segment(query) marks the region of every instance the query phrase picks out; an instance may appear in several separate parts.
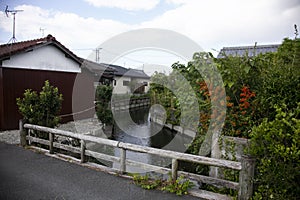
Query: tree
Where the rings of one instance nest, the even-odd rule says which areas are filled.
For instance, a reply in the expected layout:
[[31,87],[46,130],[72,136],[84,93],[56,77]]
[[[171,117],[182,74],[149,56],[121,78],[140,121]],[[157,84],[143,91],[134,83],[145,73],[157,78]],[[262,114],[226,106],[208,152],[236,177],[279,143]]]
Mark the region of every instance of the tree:
[[249,152],[257,159],[256,168],[256,175],[254,182],[256,187],[255,191],[254,199],[296,199],[300,192],[299,182],[300,176],[300,149],[299,145],[300,137],[300,102],[295,109],[288,110],[286,105],[275,106],[276,112],[275,120],[268,120],[266,117],[259,126],[253,128],[251,135],[251,146]]
[[22,98],[17,98],[17,104],[19,111],[23,116],[26,123],[29,123],[44,126],[54,128],[59,122],[60,118],[58,115],[61,110],[63,98],[62,94],[59,94],[58,88],[51,85],[48,80],[46,80],[41,92],[38,94],[37,92],[30,89],[25,90],[24,97]]
[[96,113],[99,120],[103,123],[107,125],[109,125],[113,124],[113,118],[112,113],[110,108],[109,108],[112,95],[112,90],[113,90],[112,86],[102,85],[98,86],[97,85],[96,94]]

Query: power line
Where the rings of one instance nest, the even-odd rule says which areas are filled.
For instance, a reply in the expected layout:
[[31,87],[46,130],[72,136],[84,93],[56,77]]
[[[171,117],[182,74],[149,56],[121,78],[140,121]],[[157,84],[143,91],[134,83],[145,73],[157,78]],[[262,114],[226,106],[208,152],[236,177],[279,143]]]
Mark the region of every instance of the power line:
[[[100,50],[105,51],[105,53],[112,54],[110,55],[120,56],[120,54],[112,51],[105,48],[76,48],[78,49],[73,49],[71,50],[82,51],[95,51],[96,54],[95,57],[96,62],[100,62]],[[143,64],[141,65],[150,64],[144,61],[129,57],[125,55],[119,58],[120,59],[131,61],[133,62]],[[165,56],[153,55],[149,55],[151,57],[161,57],[159,58],[174,57],[172,56]],[[157,63],[152,65],[163,65],[165,66],[170,64],[168,63]],[[146,56],[148,57],[148,55]]]
[[[122,56],[121,58],[129,60],[140,63],[145,64],[145,62],[143,61],[138,60],[131,58],[130,58],[127,56]],[[103,48],[101,49],[103,50],[110,54],[119,56],[121,54],[113,52],[109,50],[107,50]]]

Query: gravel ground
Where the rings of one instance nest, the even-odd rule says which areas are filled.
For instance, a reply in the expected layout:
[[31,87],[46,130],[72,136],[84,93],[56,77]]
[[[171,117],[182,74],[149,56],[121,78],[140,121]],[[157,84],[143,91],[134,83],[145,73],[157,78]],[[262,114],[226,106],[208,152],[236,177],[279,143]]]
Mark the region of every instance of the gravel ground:
[[[58,129],[74,132],[79,133],[92,135],[100,137],[101,137],[105,136],[102,130],[102,125],[100,121],[96,118],[89,118],[91,119],[87,119],[69,122],[65,124],[58,125]],[[0,132],[0,141],[10,144],[18,144],[20,143],[19,130],[8,130],[10,131],[6,131]]]
[[0,141],[3,142],[10,144],[19,144],[20,142],[19,130],[8,130],[10,131],[6,131],[0,132]]

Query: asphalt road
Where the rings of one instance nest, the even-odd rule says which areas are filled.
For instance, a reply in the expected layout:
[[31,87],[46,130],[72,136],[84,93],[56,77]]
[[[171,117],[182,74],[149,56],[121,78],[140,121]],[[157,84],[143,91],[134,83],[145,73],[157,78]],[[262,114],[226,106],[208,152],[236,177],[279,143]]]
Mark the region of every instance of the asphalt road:
[[131,180],[124,178],[97,171],[75,164],[67,162],[40,154],[14,145],[11,145],[0,142],[0,200],[56,200],[88,200],[92,199],[99,200],[157,200],[194,200],[199,199],[188,195],[180,197],[172,194],[156,190],[145,190],[133,184]]

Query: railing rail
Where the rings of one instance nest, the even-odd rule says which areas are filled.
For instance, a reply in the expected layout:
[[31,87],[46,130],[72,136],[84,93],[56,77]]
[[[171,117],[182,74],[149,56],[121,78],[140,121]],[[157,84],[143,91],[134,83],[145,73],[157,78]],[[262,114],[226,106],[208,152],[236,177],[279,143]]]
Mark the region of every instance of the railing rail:
[[141,98],[132,98],[128,99],[112,100],[111,102],[111,106],[112,110],[125,110],[130,108],[141,107],[150,105],[150,98],[148,97],[143,97]]
[[[30,124],[24,124],[20,122],[20,130],[21,146],[27,146],[27,140],[47,145],[49,145],[49,151],[52,155],[54,152],[54,147],[81,154],[81,162],[85,162],[87,156],[91,156],[97,158],[120,163],[119,173],[126,173],[126,166],[128,165],[140,167],[146,169],[158,171],[162,173],[165,172],[170,172],[173,180],[177,179],[177,175],[183,175],[190,178],[206,183],[233,189],[238,190],[238,199],[250,199],[252,195],[252,181],[254,173],[254,159],[247,157],[242,158],[241,162],[237,162],[194,155],[149,147],[148,147],[106,139],[83,134],[76,133]],[[189,172],[178,171],[178,161],[185,161],[212,166],[221,167],[240,171],[240,178],[238,183],[226,180],[200,175],[188,173]],[[126,158],[126,152],[127,150],[135,152],[150,154],[173,159],[171,169],[130,160]],[[86,142],[91,142],[99,144],[106,145],[120,149],[120,157],[117,157],[97,152],[91,151],[86,149]],[[53,137],[56,135],[64,136],[78,139],[82,142],[80,148],[73,147],[55,142]],[[33,137],[27,134],[28,130],[34,130],[43,132],[49,134],[49,141],[42,139]]]

